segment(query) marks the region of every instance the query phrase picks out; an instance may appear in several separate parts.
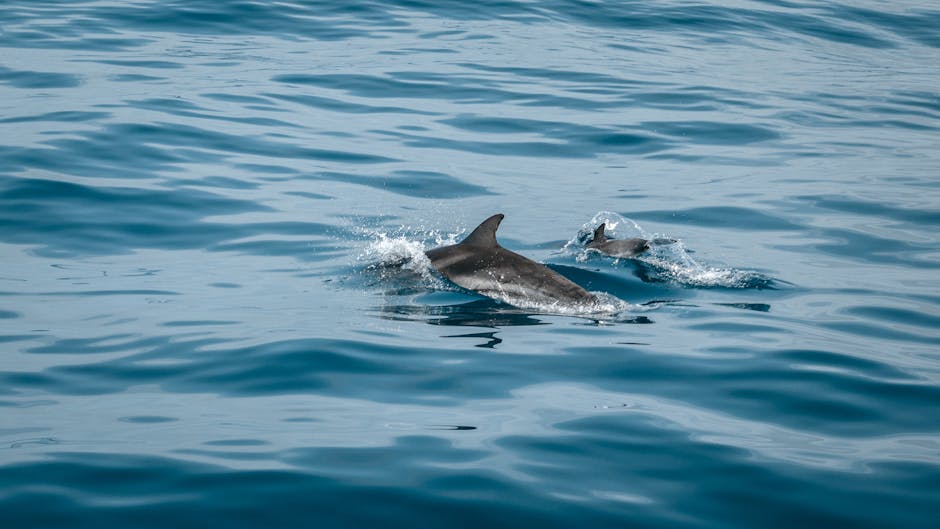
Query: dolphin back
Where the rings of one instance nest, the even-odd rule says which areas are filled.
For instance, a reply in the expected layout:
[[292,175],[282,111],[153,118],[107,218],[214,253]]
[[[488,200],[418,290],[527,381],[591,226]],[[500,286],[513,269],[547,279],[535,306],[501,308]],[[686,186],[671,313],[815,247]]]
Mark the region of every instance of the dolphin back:
[[592,240],[588,243],[587,247],[595,247],[608,241],[605,234],[606,223],[602,223],[594,231]]
[[622,239],[608,239],[605,233],[606,223],[602,223],[594,232],[593,239],[586,244],[586,248],[595,250],[605,255],[617,258],[632,258],[650,248],[650,243],[645,239],[640,238]]
[[476,228],[459,244],[464,245],[487,248],[494,248],[499,246],[496,240],[496,232],[500,223],[504,219],[504,214],[497,214],[490,217],[484,221]]
[[501,247],[496,240],[496,231],[504,216],[499,213],[485,220],[459,244],[436,248],[425,252],[433,267],[450,281],[462,287],[492,298],[501,299],[511,304],[554,303],[578,303],[593,302],[598,299],[586,290],[544,265]]

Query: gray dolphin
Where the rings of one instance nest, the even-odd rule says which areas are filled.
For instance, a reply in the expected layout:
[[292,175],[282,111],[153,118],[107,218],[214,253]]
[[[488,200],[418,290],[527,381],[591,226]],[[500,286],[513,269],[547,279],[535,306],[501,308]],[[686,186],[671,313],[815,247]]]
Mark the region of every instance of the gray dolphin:
[[506,301],[517,300],[549,304],[557,303],[572,304],[594,303],[598,301],[597,297],[546,266],[501,247],[496,240],[496,230],[505,215],[496,214],[484,221],[460,243],[433,249],[426,252],[432,266],[453,283],[486,296]]
[[585,246],[589,249],[595,250],[603,254],[617,258],[631,258],[636,256],[650,248],[650,241],[640,238],[623,239],[619,240],[608,239],[605,234],[606,223],[602,223],[594,232],[593,239]]

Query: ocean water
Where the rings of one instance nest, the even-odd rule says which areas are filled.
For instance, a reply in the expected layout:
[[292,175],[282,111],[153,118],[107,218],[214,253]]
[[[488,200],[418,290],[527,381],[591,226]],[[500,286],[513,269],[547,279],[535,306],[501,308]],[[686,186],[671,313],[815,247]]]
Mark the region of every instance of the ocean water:
[[[35,1],[0,4],[0,528],[121,527],[682,527],[937,527],[940,501],[940,5],[926,1],[507,1]],[[500,244],[542,262],[601,296],[610,306],[595,312],[505,303],[459,289],[431,271],[422,250],[456,241],[493,213],[504,213]],[[641,258],[615,260],[582,250],[591,230],[605,220],[615,236],[664,239]]]

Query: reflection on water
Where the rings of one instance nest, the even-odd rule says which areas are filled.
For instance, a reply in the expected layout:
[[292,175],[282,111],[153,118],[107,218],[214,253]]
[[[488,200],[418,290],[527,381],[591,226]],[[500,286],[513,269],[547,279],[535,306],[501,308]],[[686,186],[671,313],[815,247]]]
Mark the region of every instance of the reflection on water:
[[433,325],[486,327],[490,328],[516,326],[543,325],[547,323],[537,318],[536,314],[489,299],[481,299],[468,302],[449,305],[390,305],[378,307],[374,309],[381,318],[393,320],[410,321],[424,321]]

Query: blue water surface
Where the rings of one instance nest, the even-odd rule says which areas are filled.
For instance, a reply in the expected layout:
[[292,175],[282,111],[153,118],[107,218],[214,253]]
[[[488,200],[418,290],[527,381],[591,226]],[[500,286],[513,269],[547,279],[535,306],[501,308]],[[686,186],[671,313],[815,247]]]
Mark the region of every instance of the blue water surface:
[[[940,6],[928,1],[507,1],[33,1],[0,4],[0,528],[479,527],[654,527],[658,528],[937,527],[940,501]],[[546,264],[615,305],[605,313],[519,308],[453,287],[420,261],[423,249],[454,242],[495,212],[506,214],[498,235],[503,246]],[[617,237],[659,237],[663,242],[635,261],[585,253],[581,247],[600,221]]]

